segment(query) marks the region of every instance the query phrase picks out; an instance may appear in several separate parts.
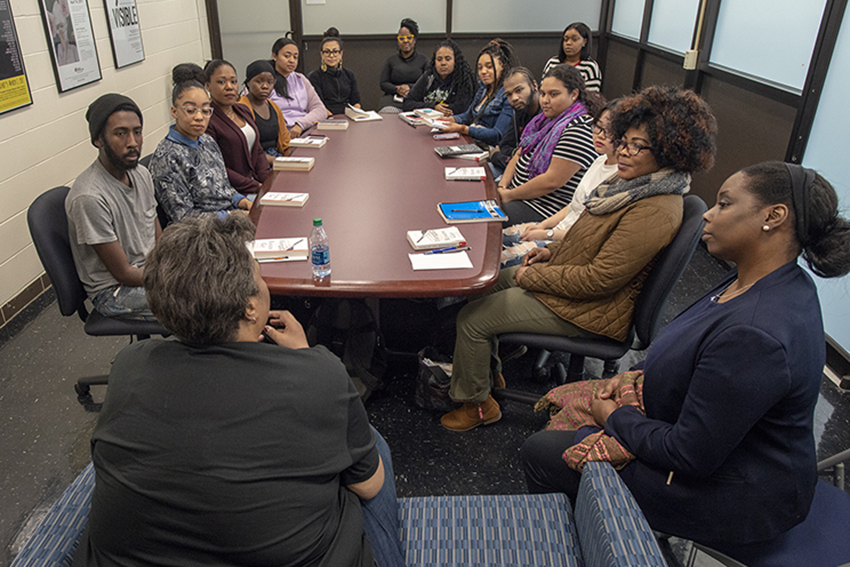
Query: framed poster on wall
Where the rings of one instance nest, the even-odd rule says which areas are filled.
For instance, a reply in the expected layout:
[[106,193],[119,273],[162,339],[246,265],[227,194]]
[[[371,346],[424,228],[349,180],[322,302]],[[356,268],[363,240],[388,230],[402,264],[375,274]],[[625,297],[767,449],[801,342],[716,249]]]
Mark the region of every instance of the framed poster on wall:
[[0,114],[32,104],[32,99],[24,66],[23,58],[14,23],[9,0],[0,0]]
[[145,58],[138,15],[136,0],[104,0],[114,60],[116,68],[124,67],[144,60]]
[[87,0],[39,0],[44,25],[59,93],[94,82],[101,79],[101,73]]

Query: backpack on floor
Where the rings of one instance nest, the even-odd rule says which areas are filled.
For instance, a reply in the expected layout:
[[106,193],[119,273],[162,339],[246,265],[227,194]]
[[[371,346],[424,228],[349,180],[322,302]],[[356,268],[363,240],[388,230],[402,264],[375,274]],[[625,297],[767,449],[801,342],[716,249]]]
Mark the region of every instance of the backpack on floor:
[[449,396],[452,366],[447,357],[441,356],[437,350],[432,347],[425,347],[418,355],[419,367],[414,394],[414,403],[423,409],[444,412],[453,411],[458,405]]
[[382,380],[387,368],[386,353],[380,331],[373,313],[363,300],[328,298],[323,301],[313,314],[307,329],[307,339],[311,346],[318,344],[324,345],[341,359],[364,402],[376,390],[382,386]]

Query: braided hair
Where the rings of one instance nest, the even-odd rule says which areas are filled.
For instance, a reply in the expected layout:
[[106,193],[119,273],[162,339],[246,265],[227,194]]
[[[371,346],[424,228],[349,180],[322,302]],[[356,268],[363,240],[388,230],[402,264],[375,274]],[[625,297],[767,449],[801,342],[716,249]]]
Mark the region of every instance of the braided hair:
[[502,66],[502,70],[495,78],[494,82],[489,89],[483,105],[480,107],[483,109],[495,98],[496,94],[503,85],[504,81],[511,68],[520,65],[520,60],[511,44],[501,38],[496,38],[492,40],[481,50],[476,58],[476,65],[483,55],[489,58],[495,74],[496,70],[495,59],[499,59]]

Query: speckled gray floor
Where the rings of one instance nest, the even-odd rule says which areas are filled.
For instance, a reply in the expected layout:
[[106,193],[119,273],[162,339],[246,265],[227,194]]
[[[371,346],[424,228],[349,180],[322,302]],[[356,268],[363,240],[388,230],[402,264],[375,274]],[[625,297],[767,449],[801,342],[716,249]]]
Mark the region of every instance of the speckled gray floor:
[[[89,460],[89,438],[97,416],[84,412],[77,402],[72,387],[78,377],[108,372],[112,358],[126,344],[126,340],[87,337],[77,317],[63,318],[49,296],[39,301],[41,308],[25,313],[0,332],[0,454],[3,472],[0,490],[0,565],[8,565],[33,525]],[[399,496],[477,493],[522,493],[526,490],[519,462],[519,450],[525,438],[545,425],[545,416],[535,415],[530,407],[517,403],[504,403],[501,422],[465,433],[448,432],[439,425],[440,414],[419,409],[413,402],[415,358],[393,357],[386,387],[368,400],[367,407],[373,424],[383,433],[392,448]],[[850,400],[825,379],[815,417],[820,459],[850,447]],[[667,316],[668,320],[713,286],[725,270],[701,248],[673,294]],[[539,384],[530,377],[533,352],[506,364],[504,371],[510,387],[544,393],[550,384]],[[672,565],[679,563],[687,555],[688,545],[674,541]],[[405,307],[401,303],[382,303],[382,318],[393,319],[391,312]],[[601,364],[589,362],[587,369],[590,375],[602,375]],[[413,337],[423,333],[418,320],[409,321]],[[702,556],[696,566],[717,565]],[[637,353],[623,362],[623,368],[641,357]],[[399,332],[391,329],[389,339],[398,338]],[[95,390],[95,398],[102,397],[103,390]]]

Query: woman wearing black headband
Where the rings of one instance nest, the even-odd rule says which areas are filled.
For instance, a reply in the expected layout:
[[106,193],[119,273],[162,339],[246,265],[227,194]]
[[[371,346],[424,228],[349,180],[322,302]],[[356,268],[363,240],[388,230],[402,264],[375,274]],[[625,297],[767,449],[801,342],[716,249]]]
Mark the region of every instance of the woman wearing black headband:
[[237,101],[249,109],[259,131],[260,143],[268,161],[271,165],[276,157],[283,156],[289,145],[291,137],[284,118],[279,107],[269,99],[275,84],[274,68],[268,60],[257,60],[247,66],[245,82],[246,93]]
[[[752,567],[770,551],[788,546],[789,531],[807,517],[817,479],[813,420],[825,359],[824,334],[816,288],[809,274],[797,264],[801,254],[815,275],[834,278],[850,272],[850,224],[838,215],[836,194],[828,182],[811,170],[777,161],[748,167],[727,179],[718,192],[716,205],[704,214],[705,226],[702,238],[711,254],[735,264],[737,268],[706,296],[681,314],[655,340],[641,368],[642,378],[629,377],[642,392],[642,404],[622,405],[618,401],[624,374],[600,383],[589,402],[594,421],[634,459],[619,471],[654,529],[704,543]],[[527,480],[531,492],[564,491],[575,496],[579,475],[561,455],[576,442],[576,431],[550,430],[533,435],[522,448]]]

